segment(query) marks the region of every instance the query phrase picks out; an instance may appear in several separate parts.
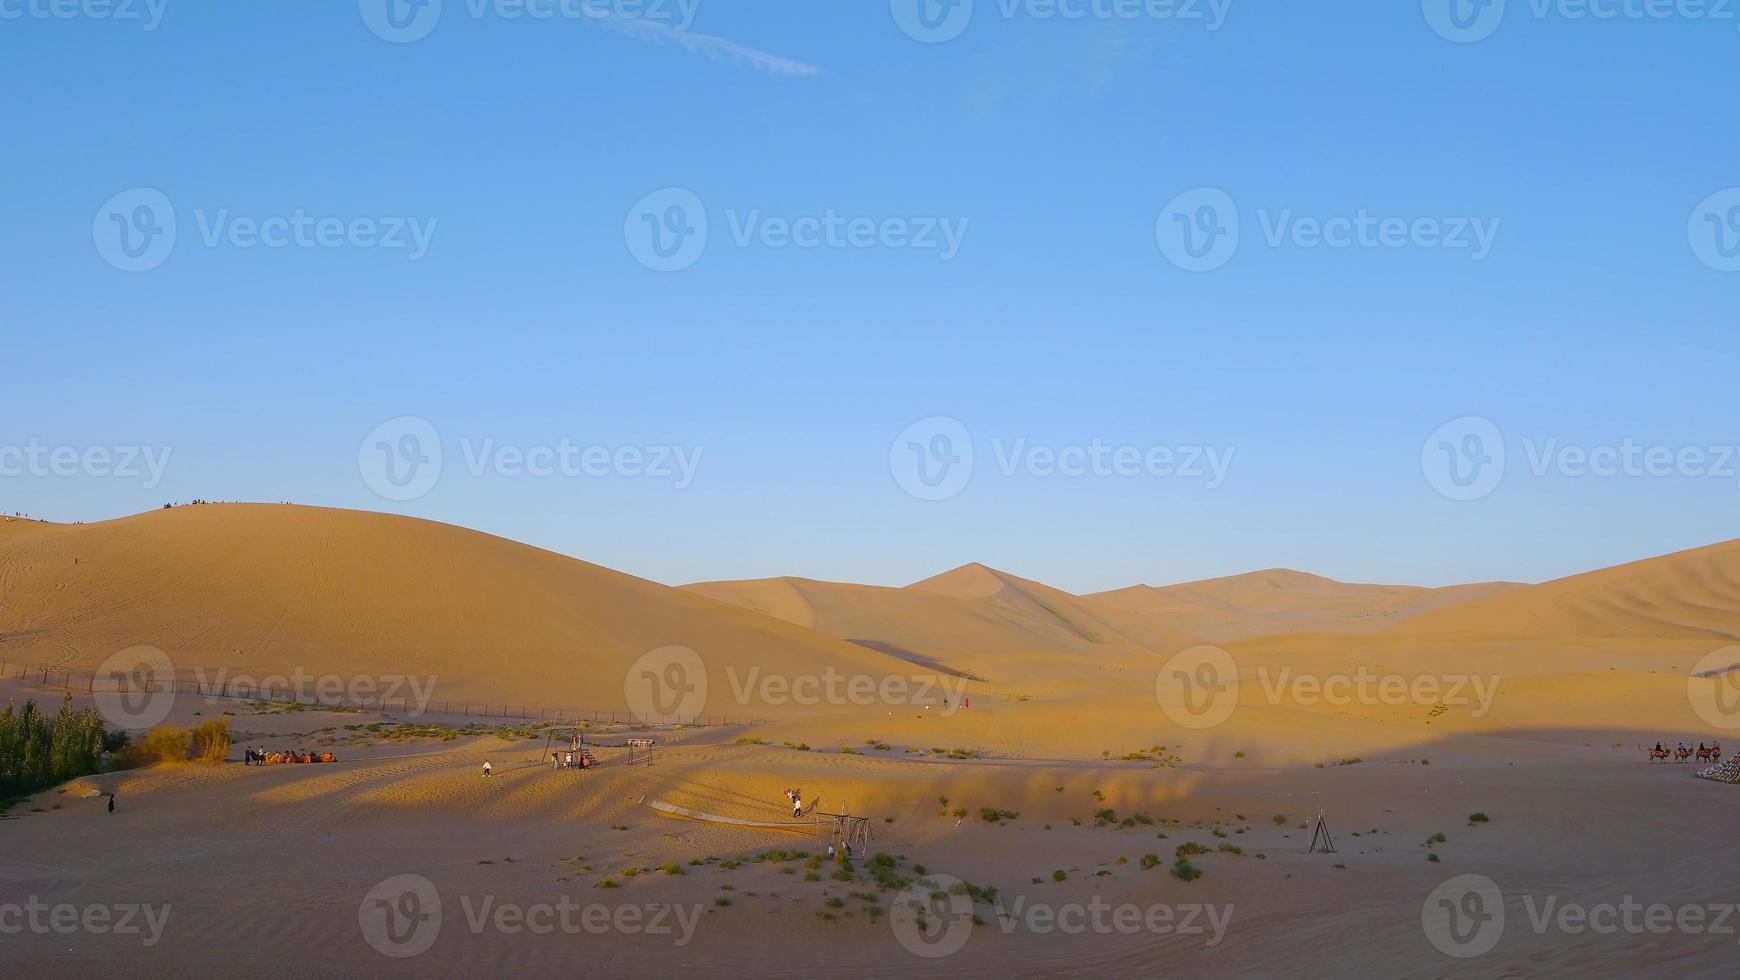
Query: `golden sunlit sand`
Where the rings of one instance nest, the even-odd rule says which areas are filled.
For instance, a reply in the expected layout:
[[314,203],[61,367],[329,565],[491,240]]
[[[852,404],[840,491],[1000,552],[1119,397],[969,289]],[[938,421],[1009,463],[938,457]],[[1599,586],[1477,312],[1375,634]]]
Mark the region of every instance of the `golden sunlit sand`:
[[[1740,634],[1740,546],[1724,544],[1538,585],[1431,589],[1352,585],[1287,571],[1081,597],[975,564],[900,589],[788,579],[668,587],[465,529],[372,514],[287,506],[187,506],[89,526],[0,523],[0,659],[10,664],[0,695],[58,706],[59,689],[127,647],[160,648],[178,673],[431,678],[425,713],[176,694],[170,721],[227,720],[236,741],[226,765],[170,764],[93,775],[15,803],[1,824],[0,875],[8,901],[167,905],[160,936],[0,933],[8,976],[233,976],[236,961],[262,976],[497,975],[525,972],[806,976],[1445,975],[1731,976],[1735,936],[1536,928],[1539,903],[1732,903],[1732,815],[1740,788],[1691,778],[1695,763],[1650,763],[1642,747],[1725,734],[1690,695],[1693,668]],[[1421,919],[1436,888],[1459,875],[1485,875],[1505,893],[1503,937],[1472,971],[1436,946]],[[439,929],[423,952],[368,931],[377,887],[407,874],[427,879],[440,899]],[[899,906],[958,879],[977,922],[945,957],[915,952],[901,941],[923,931]],[[1191,928],[1061,929],[1034,910],[1076,910],[1092,924],[1100,906],[1194,916]],[[565,904],[662,919],[537,932],[519,915]],[[832,814],[866,817],[870,839],[847,871],[823,858]],[[242,766],[244,747],[332,751],[332,765]],[[1205,664],[1205,642],[1234,667],[1198,691],[1170,671]],[[578,729],[601,764],[587,772],[550,766]],[[680,686],[655,698],[698,723],[647,717],[636,685]],[[1334,837],[1335,853],[1308,852],[1319,812]],[[627,739],[653,738],[651,764],[629,765]],[[794,822],[783,793],[796,787],[809,813]],[[1173,874],[1181,847],[1199,879]],[[685,647],[697,661],[645,655]]]

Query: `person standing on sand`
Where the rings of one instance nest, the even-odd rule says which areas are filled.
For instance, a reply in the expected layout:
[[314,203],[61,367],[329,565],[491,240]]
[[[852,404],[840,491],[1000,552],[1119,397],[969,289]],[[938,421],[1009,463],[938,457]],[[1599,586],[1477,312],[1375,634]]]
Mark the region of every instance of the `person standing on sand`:
[[486,760],[483,765],[482,770],[483,775],[486,779],[491,776],[492,768],[490,762]]
[[109,799],[107,807],[107,812],[111,814],[115,812],[116,806],[115,802],[116,794],[112,791],[109,795]]

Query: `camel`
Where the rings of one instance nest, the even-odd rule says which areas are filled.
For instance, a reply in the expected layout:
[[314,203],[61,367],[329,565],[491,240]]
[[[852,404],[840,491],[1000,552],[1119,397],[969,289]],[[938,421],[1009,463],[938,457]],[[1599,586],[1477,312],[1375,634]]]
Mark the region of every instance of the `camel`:
[[300,764],[318,764],[333,763],[337,761],[336,756],[330,752],[315,753],[311,751],[300,751],[293,750],[286,752],[269,752],[255,753],[261,765]]
[[1658,746],[1647,750],[1650,762],[1660,761],[1665,762],[1670,758],[1671,754],[1669,750]]
[[1687,747],[1681,746],[1674,753],[1675,762],[1679,764],[1684,764],[1694,755],[1693,750]]

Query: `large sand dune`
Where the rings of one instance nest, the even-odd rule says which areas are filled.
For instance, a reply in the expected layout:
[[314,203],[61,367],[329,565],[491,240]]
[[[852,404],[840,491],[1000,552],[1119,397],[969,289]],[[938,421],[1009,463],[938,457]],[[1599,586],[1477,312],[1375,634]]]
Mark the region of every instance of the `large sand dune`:
[[1363,633],[1376,631],[1430,611],[1519,587],[1509,583],[1482,583],[1439,588],[1344,583],[1316,575],[1284,569],[1269,570],[1162,587],[1142,585],[1087,596],[1084,600],[1096,609],[1108,609],[1167,619],[1180,629],[1220,643],[1260,635],[1291,633]]
[[[0,534],[0,661],[50,663],[86,670],[123,648],[145,645],[166,650],[178,665],[337,675],[412,673],[437,676],[444,697],[490,699],[532,705],[610,708],[623,703],[625,669],[642,653],[671,644],[694,649],[712,674],[730,667],[793,674],[826,670],[879,675],[910,669],[895,658],[737,607],[528,546],[452,526],[377,514],[295,506],[205,505],[162,510],[99,524],[46,526]],[[714,677],[714,693],[732,690],[724,678]]]
[[988,677],[1006,674],[1011,658],[1025,660],[1031,655],[1113,659],[1141,652],[1170,652],[1198,641],[1150,617],[1114,610],[1104,614],[1088,609],[1076,596],[974,563],[900,589],[792,578],[700,583],[685,588],[839,638]]
[[1426,614],[1394,627],[1396,632],[1410,635],[1473,635],[1642,639],[1740,640],[1740,541],[1732,541],[1594,571],[1507,592]]

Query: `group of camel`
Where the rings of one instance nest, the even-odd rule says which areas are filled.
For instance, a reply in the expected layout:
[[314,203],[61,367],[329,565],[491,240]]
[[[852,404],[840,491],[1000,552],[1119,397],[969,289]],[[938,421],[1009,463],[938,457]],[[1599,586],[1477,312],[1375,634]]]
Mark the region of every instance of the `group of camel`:
[[270,752],[247,749],[245,752],[244,765],[335,763],[336,755],[330,752],[315,753],[306,751]]
[[1701,741],[1695,751],[1682,742],[1673,750],[1666,748],[1664,744],[1659,742],[1652,748],[1646,750],[1651,762],[1660,761],[1666,763],[1670,758],[1681,765],[1694,758],[1698,762],[1722,762],[1722,751],[1719,743],[1713,743],[1706,747]]

